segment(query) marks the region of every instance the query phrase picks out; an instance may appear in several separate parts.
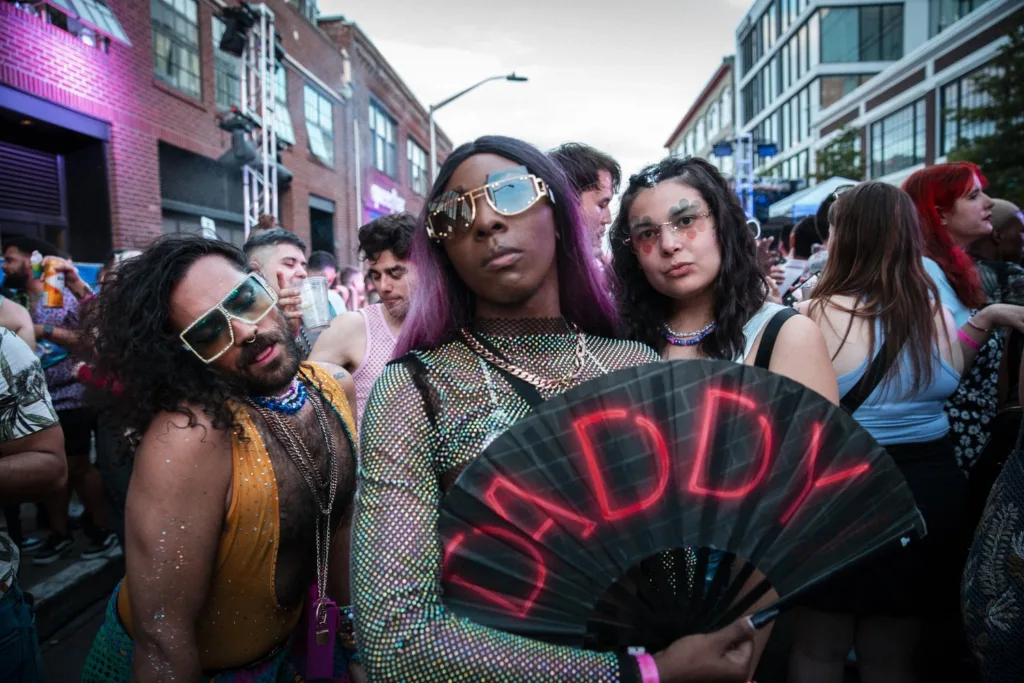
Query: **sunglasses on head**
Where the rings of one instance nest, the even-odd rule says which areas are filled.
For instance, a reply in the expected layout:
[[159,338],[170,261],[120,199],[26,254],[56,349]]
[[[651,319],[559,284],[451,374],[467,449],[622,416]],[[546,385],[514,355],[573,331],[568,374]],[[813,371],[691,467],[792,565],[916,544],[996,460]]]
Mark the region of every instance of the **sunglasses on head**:
[[857,186],[854,184],[847,184],[838,186],[832,194],[831,197],[834,200],[838,199],[841,195]]
[[434,240],[443,240],[453,237],[459,237],[468,233],[476,217],[476,202],[479,197],[484,197],[491,209],[503,216],[512,216],[525,212],[542,198],[549,195],[545,181],[532,174],[525,174],[501,179],[472,190],[460,193],[448,192],[428,207],[426,225],[428,236]]
[[250,273],[243,278],[223,299],[183,330],[179,336],[185,347],[192,352],[204,363],[211,363],[228,351],[235,343],[232,319],[254,325],[259,322],[273,309],[277,302],[277,296],[265,281],[257,273]]

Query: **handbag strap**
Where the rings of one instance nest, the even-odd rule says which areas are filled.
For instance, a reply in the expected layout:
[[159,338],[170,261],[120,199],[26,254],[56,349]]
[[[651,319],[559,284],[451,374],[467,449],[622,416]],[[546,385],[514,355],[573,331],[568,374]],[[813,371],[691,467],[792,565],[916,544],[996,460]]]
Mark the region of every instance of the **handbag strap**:
[[774,314],[765,327],[754,363],[754,367],[759,367],[767,370],[769,366],[774,348],[780,331],[785,322],[794,316],[800,314],[792,308],[786,308]]
[[885,357],[882,347],[875,356],[872,362],[856,385],[842,397],[839,405],[852,415],[881,383],[892,366]]
[[[531,409],[539,405],[544,402],[543,398],[534,386],[497,365],[489,362],[482,358],[489,365],[500,373],[502,377],[506,380],[517,394],[529,405]],[[474,339],[495,356],[503,360],[507,361],[504,355],[487,340],[470,332]]]

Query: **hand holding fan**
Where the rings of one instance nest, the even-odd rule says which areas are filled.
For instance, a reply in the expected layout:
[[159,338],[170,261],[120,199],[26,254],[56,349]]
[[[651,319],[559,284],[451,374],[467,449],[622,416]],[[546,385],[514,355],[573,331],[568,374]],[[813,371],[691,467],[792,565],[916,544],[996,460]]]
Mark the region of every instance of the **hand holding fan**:
[[760,369],[722,361],[671,361],[624,369],[579,386],[547,402],[505,432],[465,469],[443,501],[439,524],[444,545],[443,600],[451,610],[480,624],[546,641],[604,650],[639,645],[656,652],[681,636],[713,631],[734,621],[772,589],[779,608],[808,587],[906,535],[924,536],[924,523],[902,476],[886,452],[844,411],[792,380]]

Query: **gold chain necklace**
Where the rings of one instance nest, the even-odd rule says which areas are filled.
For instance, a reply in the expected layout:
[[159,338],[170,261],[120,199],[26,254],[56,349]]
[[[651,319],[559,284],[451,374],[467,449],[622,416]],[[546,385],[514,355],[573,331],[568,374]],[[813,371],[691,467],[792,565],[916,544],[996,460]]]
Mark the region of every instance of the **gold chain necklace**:
[[488,362],[513,376],[526,382],[539,389],[550,391],[560,391],[574,383],[583,370],[586,351],[586,343],[585,336],[574,323],[566,323],[577,336],[575,354],[575,366],[571,373],[561,378],[552,379],[543,377],[509,363],[488,350],[478,339],[465,328],[460,329],[460,334],[465,344],[476,354]]

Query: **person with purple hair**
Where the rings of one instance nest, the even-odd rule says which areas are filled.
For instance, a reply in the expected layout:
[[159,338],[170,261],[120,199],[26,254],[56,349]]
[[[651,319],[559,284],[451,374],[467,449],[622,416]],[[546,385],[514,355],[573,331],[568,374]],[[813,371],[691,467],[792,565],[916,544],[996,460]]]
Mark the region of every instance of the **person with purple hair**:
[[485,680],[518,682],[544,679],[567,681],[746,681],[753,654],[753,626],[744,618],[718,632],[681,638],[660,654],[635,658],[625,651],[602,653],[549,644],[478,625],[445,609],[441,599],[442,546],[437,525],[441,501],[465,466],[540,401],[609,371],[659,360],[655,352],[641,343],[613,339],[617,321],[614,305],[602,287],[574,195],[561,170],[540,151],[521,141],[497,136],[481,138],[456,149],[441,167],[413,239],[411,257],[419,282],[396,349],[397,360],[386,367],[370,394],[363,416],[356,510],[354,514],[352,568],[356,637],[369,679],[389,681]]

